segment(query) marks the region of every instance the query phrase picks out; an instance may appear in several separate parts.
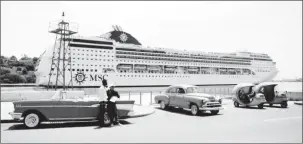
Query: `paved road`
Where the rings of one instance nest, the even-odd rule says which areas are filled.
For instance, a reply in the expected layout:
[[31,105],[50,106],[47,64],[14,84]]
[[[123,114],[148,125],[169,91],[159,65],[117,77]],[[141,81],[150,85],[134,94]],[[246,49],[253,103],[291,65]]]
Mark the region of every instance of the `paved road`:
[[157,109],[155,113],[151,115],[143,117],[126,119],[121,122],[125,125],[108,128],[99,128],[92,123],[55,124],[50,124],[42,125],[42,128],[33,130],[26,130],[21,124],[1,124],[1,142],[5,143],[9,142],[20,143],[32,143],[39,142],[43,143],[47,142],[51,143],[56,142],[84,143],[121,142],[128,142],[133,143],[138,142],[161,142],[184,143],[199,142],[203,143],[208,142],[251,142],[255,143],[264,142],[269,142],[274,143],[283,142],[288,143],[292,142],[297,143],[302,143],[302,105],[293,105],[293,102],[289,102],[289,108],[285,109],[277,107],[265,107],[264,109],[250,108],[234,108],[231,102],[227,101],[228,105],[224,105],[226,109],[220,112],[219,115],[213,116],[207,113],[196,116],[191,116],[188,112],[175,109],[168,111]]

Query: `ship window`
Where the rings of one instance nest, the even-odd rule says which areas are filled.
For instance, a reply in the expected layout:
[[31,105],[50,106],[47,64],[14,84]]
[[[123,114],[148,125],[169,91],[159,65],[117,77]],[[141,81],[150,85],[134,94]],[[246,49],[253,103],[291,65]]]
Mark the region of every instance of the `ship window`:
[[76,70],[79,71],[79,69]]
[[90,69],[86,69],[87,73],[89,70]]
[[81,70],[84,71],[84,69]]
[[95,72],[97,72],[97,69],[95,69]]

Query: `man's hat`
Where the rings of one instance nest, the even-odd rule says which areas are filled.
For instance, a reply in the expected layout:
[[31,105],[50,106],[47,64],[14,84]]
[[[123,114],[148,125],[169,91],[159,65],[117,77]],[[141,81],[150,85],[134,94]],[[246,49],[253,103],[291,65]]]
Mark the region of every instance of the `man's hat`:
[[111,85],[110,83],[108,87],[115,87],[115,84],[111,83]]

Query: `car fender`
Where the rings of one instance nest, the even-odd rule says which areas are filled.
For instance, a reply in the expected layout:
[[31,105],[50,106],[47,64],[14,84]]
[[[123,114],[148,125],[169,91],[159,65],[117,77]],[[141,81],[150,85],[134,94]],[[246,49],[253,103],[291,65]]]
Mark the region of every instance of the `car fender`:
[[200,98],[190,97],[185,97],[186,100],[185,100],[189,108],[191,105],[191,104],[195,104],[200,107],[202,105],[201,101],[202,102],[203,99],[204,101],[204,98]]
[[166,103],[164,104],[169,104],[169,96],[163,94],[161,95],[154,96],[156,97],[154,98],[156,103],[160,103],[160,101],[164,101]]

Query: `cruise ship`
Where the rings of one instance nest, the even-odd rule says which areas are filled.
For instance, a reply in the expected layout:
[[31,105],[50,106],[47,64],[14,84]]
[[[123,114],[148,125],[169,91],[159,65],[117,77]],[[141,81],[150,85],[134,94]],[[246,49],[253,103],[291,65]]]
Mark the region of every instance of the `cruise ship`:
[[[261,53],[254,53],[245,51],[241,52],[221,53],[182,50],[166,48],[151,47],[143,46],[134,36],[116,27],[111,31],[100,36],[84,37],[79,36],[64,40],[70,51],[71,65],[65,69],[65,81],[72,81],[72,87],[100,87],[104,78],[110,83],[114,83],[118,87],[162,87],[177,84],[190,84],[199,86],[212,85],[233,85],[246,82],[254,83],[258,83],[271,80],[277,75],[278,71],[276,67],[276,63],[267,54]],[[37,85],[42,86],[55,85],[56,75],[54,67],[51,67],[53,54],[53,46],[49,47],[40,58],[39,63],[36,67]]]

